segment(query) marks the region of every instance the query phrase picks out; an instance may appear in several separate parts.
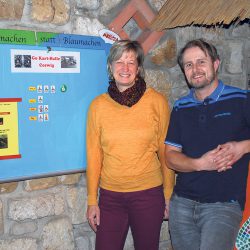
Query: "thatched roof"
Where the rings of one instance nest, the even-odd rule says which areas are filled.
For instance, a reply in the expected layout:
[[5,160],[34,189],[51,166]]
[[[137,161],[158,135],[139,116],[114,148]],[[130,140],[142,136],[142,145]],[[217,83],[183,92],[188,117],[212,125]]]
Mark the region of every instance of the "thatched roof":
[[167,0],[166,2],[160,10],[157,16],[150,25],[151,29],[161,31],[166,29],[195,24],[200,25],[214,25],[218,26],[231,24],[232,22],[236,22],[244,20],[250,18],[250,0]]

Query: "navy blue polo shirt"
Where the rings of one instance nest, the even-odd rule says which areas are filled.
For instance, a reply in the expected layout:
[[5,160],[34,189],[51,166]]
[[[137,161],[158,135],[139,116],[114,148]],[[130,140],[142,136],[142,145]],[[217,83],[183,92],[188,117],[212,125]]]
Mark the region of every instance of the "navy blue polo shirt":
[[[203,101],[196,100],[193,88],[188,95],[179,99],[175,104],[172,111],[168,131],[165,142],[166,144],[181,148],[183,153],[188,156],[194,158],[198,158],[208,151],[214,149],[219,145],[231,141],[240,141],[250,139],[250,92],[234,87],[225,85],[219,80],[219,85],[212,94]],[[238,161],[234,164],[232,169],[222,172],[212,171],[178,172],[176,183],[174,191],[177,195],[197,201],[202,202],[225,202],[234,200],[238,201],[243,209],[245,201],[245,196],[249,157],[250,154],[246,154]]]

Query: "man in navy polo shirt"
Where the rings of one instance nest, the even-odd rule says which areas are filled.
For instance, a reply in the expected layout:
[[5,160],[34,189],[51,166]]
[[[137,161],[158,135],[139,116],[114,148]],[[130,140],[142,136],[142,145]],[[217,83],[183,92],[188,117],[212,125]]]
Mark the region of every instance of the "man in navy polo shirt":
[[226,85],[218,79],[217,73],[220,62],[216,48],[202,39],[189,41],[180,52],[178,62],[191,89],[188,95],[179,99],[175,104],[172,111],[169,127],[165,142],[166,146],[166,157],[167,165],[177,173],[176,185],[170,201],[169,227],[174,250],[228,250],[233,249],[240,223],[245,202],[246,180],[247,179],[250,147],[250,92]]

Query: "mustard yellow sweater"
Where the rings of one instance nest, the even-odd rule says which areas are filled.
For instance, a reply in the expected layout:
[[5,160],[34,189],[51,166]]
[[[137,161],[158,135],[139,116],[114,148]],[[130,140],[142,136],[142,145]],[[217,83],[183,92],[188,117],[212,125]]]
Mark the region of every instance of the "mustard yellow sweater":
[[[164,183],[164,190],[165,198],[169,199],[173,189],[174,183],[174,172],[166,167],[164,156],[164,141],[169,121],[169,108],[166,100],[162,95],[151,88],[148,88],[138,103],[129,108],[129,107],[121,105],[116,102],[107,94],[103,94],[94,99],[89,108],[87,124],[87,177],[88,205],[97,205],[97,201],[98,187],[113,191],[122,192],[127,192],[143,190],[158,186]],[[164,177],[162,179],[162,172]]]

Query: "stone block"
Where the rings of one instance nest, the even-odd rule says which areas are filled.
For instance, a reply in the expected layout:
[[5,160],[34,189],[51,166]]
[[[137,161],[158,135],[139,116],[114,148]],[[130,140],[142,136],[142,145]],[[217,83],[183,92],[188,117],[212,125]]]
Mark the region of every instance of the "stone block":
[[56,219],[51,221],[45,225],[42,231],[42,249],[51,250],[60,249],[71,250],[75,250],[75,245],[74,241],[72,223],[71,225],[70,219],[65,217],[65,218]]
[[55,11],[54,14],[52,22],[53,24],[62,25],[67,23],[69,19],[69,7],[64,0],[52,0],[52,4]]
[[79,173],[75,174],[63,175],[58,177],[58,181],[62,184],[67,185],[77,184],[79,181],[82,175],[81,173]]
[[21,221],[27,219],[36,219],[55,215],[55,195],[53,194],[44,194],[42,195],[37,197],[27,198],[22,198],[14,200],[10,199],[9,202],[9,207],[8,214],[9,218],[10,218],[17,221]]
[[90,10],[97,10],[100,6],[100,0],[76,0],[77,7],[80,8],[84,8]]
[[172,89],[172,85],[169,79],[169,77],[168,73],[164,71],[154,70],[146,70],[146,76],[145,78],[147,85],[152,87],[161,93],[167,98],[169,99],[169,97],[171,94]]
[[91,235],[90,240],[91,244],[91,248],[88,250],[95,250],[95,242],[96,236],[95,235]]
[[161,229],[160,237],[160,241],[169,241],[170,239],[170,237],[168,229],[168,221],[163,221]]
[[69,5],[63,0],[33,0],[32,3],[32,11],[31,15],[33,19],[39,22],[44,22],[51,23],[59,25],[62,25],[67,23],[69,19]]
[[87,203],[87,193],[86,188],[80,187],[79,188],[73,187],[69,187],[66,192],[66,196],[67,202],[69,208],[70,216],[71,214],[72,223],[75,224],[83,223],[87,221],[86,217]]
[[18,182],[12,182],[10,183],[4,183],[0,184],[0,194],[6,193],[10,193],[15,191],[18,185]]
[[53,19],[55,10],[54,9],[52,5],[51,0],[33,0],[32,3],[32,14],[31,12],[32,19],[33,19],[39,22],[51,22]]
[[38,179],[28,180],[24,182],[24,187],[25,191],[32,191],[46,189],[53,187],[57,185],[58,185],[58,178],[56,177],[50,177],[46,178],[42,178]]
[[220,37],[224,37],[224,29],[222,28],[217,27],[215,28],[196,27],[195,29],[196,33],[196,37],[201,37],[205,40],[209,42],[212,42],[216,47],[216,44],[214,44],[222,38]]
[[166,1],[167,0],[149,0],[150,5],[158,12],[162,7]]
[[114,8],[122,2],[122,0],[102,0],[102,2],[101,0],[102,4],[100,4],[100,15],[106,15]]
[[91,244],[88,237],[86,236],[82,237],[79,237],[75,239],[76,246],[76,250],[87,250],[91,249]]
[[24,8],[25,0],[10,0],[6,1],[1,1],[0,4],[0,19],[4,19],[13,20],[11,19],[19,20],[22,18],[23,8]]
[[169,39],[159,46],[152,50],[151,60],[154,64],[167,67],[167,68],[171,68],[177,65],[177,55],[176,40],[172,38]]
[[31,233],[35,232],[38,228],[38,226],[36,222],[26,222],[22,223],[14,223],[11,229],[11,231],[13,235],[21,235],[29,233]]
[[4,223],[3,208],[3,204],[1,200],[0,201],[0,234],[3,234],[4,232]]
[[232,41],[227,41],[229,50],[227,54],[230,56],[226,59],[226,63],[225,67],[227,72],[233,74],[238,74],[243,72],[243,45],[240,41],[236,42]]
[[235,27],[232,29],[232,33],[233,37],[242,38],[242,37],[246,38],[250,38],[250,33],[249,22],[248,24],[246,23],[242,25],[239,25]]
[[92,35],[99,36],[99,30],[103,29],[106,27],[102,24],[101,24],[99,20],[95,18],[93,19],[91,19],[87,17],[77,17],[74,22],[74,24],[73,33],[75,34]]
[[55,194],[55,215],[60,215],[64,213],[66,209],[65,207],[66,207],[64,199],[65,191],[65,189],[63,189],[59,188],[59,192],[58,190]]
[[22,238],[22,239],[4,240],[0,240],[0,250],[38,250],[38,246],[36,240],[31,238]]
[[134,249],[134,244],[132,234],[130,229],[129,229],[127,237],[125,243],[124,250],[127,250]]
[[195,31],[196,33],[196,29],[192,27],[186,27],[184,28],[176,28],[175,31],[176,41],[178,41],[177,46],[177,51],[178,51],[183,47],[184,47],[187,41],[191,40],[196,38]]

